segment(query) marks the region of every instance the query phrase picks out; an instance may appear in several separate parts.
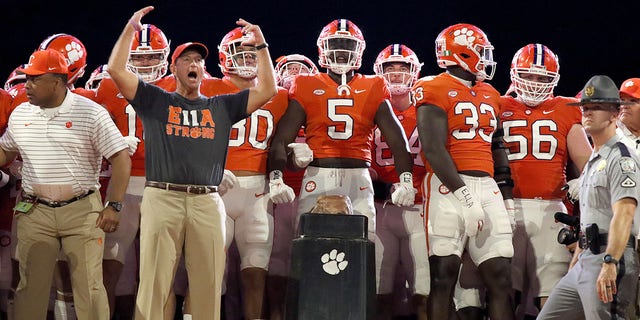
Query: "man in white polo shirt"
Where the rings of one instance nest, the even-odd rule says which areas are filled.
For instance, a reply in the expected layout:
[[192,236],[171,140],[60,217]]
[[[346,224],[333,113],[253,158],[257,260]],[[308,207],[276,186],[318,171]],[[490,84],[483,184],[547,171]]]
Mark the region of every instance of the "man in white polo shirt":
[[[26,68],[18,70],[27,76],[26,89],[28,101],[18,106],[10,116],[7,132],[0,138],[0,166],[12,160],[19,152],[23,159],[23,193],[15,208],[18,240],[17,255],[20,265],[20,279],[15,298],[15,319],[42,319],[46,317],[49,292],[55,263],[61,246],[68,258],[78,319],[109,319],[109,311],[106,294],[102,280],[102,264],[104,232],[112,232],[117,229],[121,204],[128,182],[131,164],[126,143],[105,109],[88,99],[73,93],[66,87],[68,68],[66,61],[62,54],[55,50],[48,49],[32,53]],[[104,207],[98,191],[98,177],[102,155],[114,166],[111,182]]]

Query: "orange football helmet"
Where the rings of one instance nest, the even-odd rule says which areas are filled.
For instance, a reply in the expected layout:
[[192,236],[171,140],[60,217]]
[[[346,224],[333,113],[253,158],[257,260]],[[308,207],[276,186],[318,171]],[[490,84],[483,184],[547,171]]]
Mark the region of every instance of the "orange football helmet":
[[[374,73],[384,78],[387,86],[393,95],[400,95],[408,93],[419,77],[419,73],[423,64],[418,59],[417,55],[408,47],[402,44],[392,44],[383,49],[378,55],[374,64]],[[385,64],[389,63],[402,63],[407,65],[407,71],[385,71]]]
[[136,32],[131,45],[129,57],[127,64],[127,68],[139,76],[143,81],[152,83],[160,79],[165,76],[168,70],[168,60],[170,49],[170,42],[160,28],[150,24],[143,24],[141,30]]
[[306,56],[299,54],[290,54],[292,55],[282,56],[276,59],[276,66],[275,68],[277,85],[281,86],[288,89],[290,88],[294,77],[299,74],[308,74],[313,75],[318,74],[318,69],[314,63]]
[[68,68],[68,84],[73,85],[85,73],[87,54],[84,44],[77,38],[71,35],[60,33],[49,36],[39,45],[39,50],[54,49],[60,51],[67,60]]
[[110,76],[107,71],[107,64],[103,64],[96,68],[91,74],[89,78],[86,82],[85,85],[85,89],[92,90],[96,90],[98,87],[101,81],[104,79],[110,78]]
[[8,92],[15,86],[21,83],[27,82],[26,81],[26,75],[22,73],[18,73],[18,69],[23,69],[27,67],[27,65],[25,64],[21,64],[11,72],[9,76],[4,84],[4,90]]
[[359,69],[361,67],[363,54],[366,44],[361,30],[352,22],[346,19],[339,19],[331,22],[323,28],[317,40],[317,44],[319,55],[319,63],[320,67],[328,69],[337,74],[345,74],[350,71]]
[[534,106],[538,105],[552,96],[554,89],[557,85],[560,77],[559,72],[559,61],[557,56],[547,47],[541,44],[528,44],[516,52],[511,63],[510,76],[514,92],[517,94],[517,98],[525,104],[529,106]]
[[248,36],[243,33],[241,28],[237,27],[226,34],[218,46],[219,54],[219,67],[224,75],[234,74],[244,78],[254,78],[257,74],[257,64],[255,48],[247,45],[242,45],[242,42],[248,39]]
[[495,70],[495,62],[493,59],[493,48],[486,35],[481,29],[473,25],[464,23],[459,23],[446,28],[439,34],[436,40],[436,49],[437,63],[441,68],[445,68],[449,66],[457,65],[475,75],[478,81],[489,80],[493,77]]

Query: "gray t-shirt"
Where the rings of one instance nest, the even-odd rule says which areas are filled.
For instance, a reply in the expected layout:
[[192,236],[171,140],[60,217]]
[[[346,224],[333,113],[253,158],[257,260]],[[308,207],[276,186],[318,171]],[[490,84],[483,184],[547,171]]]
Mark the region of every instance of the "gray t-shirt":
[[231,126],[248,116],[246,112],[249,90],[244,90],[235,94],[220,95],[209,98],[202,96],[197,99],[189,100],[174,92],[170,93],[154,85],[139,81],[136,96],[130,102],[142,122],[144,131],[146,180],[182,184],[205,185],[219,185],[223,175]]
[[[604,144],[597,153],[593,153],[585,167],[580,182],[580,196],[581,228],[583,232],[587,226],[596,223],[601,233],[607,233],[613,216],[612,205],[623,198],[635,199],[639,205],[635,210],[634,226],[638,225],[640,214],[640,173],[638,169],[638,158],[620,141],[620,137],[616,135]],[[638,227],[632,227],[631,234],[637,236]]]

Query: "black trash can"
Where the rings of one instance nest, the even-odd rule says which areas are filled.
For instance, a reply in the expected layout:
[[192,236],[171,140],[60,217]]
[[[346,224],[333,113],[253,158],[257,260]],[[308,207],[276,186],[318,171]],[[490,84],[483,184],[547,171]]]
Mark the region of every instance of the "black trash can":
[[367,217],[358,215],[314,214],[303,214],[300,219],[299,238],[293,240],[290,278],[288,284],[285,320],[319,320],[330,319],[359,320],[374,319],[376,294],[375,279],[375,244],[367,239]]

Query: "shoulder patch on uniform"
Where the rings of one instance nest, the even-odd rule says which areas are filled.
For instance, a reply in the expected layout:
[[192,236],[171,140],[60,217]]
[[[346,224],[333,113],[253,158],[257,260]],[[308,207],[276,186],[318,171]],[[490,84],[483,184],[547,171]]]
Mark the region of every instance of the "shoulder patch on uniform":
[[624,157],[619,160],[621,170],[623,174],[633,173],[636,172],[636,164],[633,158],[625,157]]
[[630,188],[632,188],[636,186],[636,182],[632,179],[629,177],[627,177],[620,183],[621,187]]

